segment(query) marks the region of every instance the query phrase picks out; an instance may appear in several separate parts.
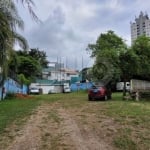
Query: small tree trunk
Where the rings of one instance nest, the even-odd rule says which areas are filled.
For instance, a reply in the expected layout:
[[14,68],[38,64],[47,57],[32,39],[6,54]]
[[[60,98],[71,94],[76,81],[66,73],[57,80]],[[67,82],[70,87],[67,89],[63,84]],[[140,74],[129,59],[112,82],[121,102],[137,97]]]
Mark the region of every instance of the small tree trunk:
[[123,92],[123,97],[126,96],[126,81],[124,81]]

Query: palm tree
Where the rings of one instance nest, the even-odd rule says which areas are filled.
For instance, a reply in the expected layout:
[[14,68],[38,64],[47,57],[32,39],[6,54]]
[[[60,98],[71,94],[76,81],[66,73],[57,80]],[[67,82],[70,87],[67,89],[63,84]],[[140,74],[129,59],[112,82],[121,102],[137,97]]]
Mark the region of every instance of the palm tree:
[[[18,41],[20,46],[25,50],[29,49],[28,48],[28,45],[26,39],[16,32],[16,28],[18,27],[22,29],[24,28],[24,25],[23,21],[19,15],[15,4],[13,0],[0,0],[0,87],[3,88],[5,78],[6,78],[7,71],[8,67],[7,63],[10,55],[9,55],[11,50],[13,50],[13,46],[16,41]],[[38,20],[37,16],[35,14],[32,9],[32,5],[34,5],[33,1],[31,0],[21,0],[22,4],[26,3],[28,7],[29,12],[31,13],[32,17]],[[3,98],[3,92],[2,94],[2,100]]]
[[[35,21],[40,22],[39,18],[37,16],[33,10],[32,6],[35,6],[34,2],[31,0],[21,0],[22,3],[25,4],[23,3],[27,4],[28,9],[32,17]],[[19,0],[17,0],[17,1],[18,1]]]

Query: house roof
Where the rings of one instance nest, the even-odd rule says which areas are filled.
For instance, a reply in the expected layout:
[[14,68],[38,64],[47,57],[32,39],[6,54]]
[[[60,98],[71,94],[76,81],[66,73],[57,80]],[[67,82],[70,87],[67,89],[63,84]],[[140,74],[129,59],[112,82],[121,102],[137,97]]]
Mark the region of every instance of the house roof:
[[54,80],[50,80],[42,79],[38,79],[37,78],[36,83],[43,84],[53,84],[54,82]]
[[67,73],[71,75],[77,75],[78,73],[78,71],[66,68],[62,68],[61,71]]

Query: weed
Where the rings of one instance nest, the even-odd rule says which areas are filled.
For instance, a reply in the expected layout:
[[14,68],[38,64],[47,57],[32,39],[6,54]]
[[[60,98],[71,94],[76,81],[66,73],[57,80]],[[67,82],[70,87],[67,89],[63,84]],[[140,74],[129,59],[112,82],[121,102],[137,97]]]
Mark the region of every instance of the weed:
[[114,141],[115,146],[122,150],[137,150],[137,147],[134,141],[132,141],[132,139],[127,136],[124,135],[124,136],[117,137]]

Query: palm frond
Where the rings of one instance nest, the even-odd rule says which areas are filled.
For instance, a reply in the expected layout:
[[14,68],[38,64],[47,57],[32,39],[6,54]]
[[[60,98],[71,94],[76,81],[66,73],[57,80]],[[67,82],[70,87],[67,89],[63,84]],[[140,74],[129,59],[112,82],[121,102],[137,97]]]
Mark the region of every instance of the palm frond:
[[18,42],[19,46],[25,50],[28,50],[29,48],[27,41],[24,37],[19,34],[15,32],[13,32],[13,36],[15,40],[15,42]]
[[[33,6],[35,6],[35,2],[34,4],[33,0],[20,0],[25,7],[25,3],[27,5],[29,12],[34,20],[37,22],[41,22],[41,21],[38,17],[33,10]],[[19,0],[16,1],[18,2]]]

